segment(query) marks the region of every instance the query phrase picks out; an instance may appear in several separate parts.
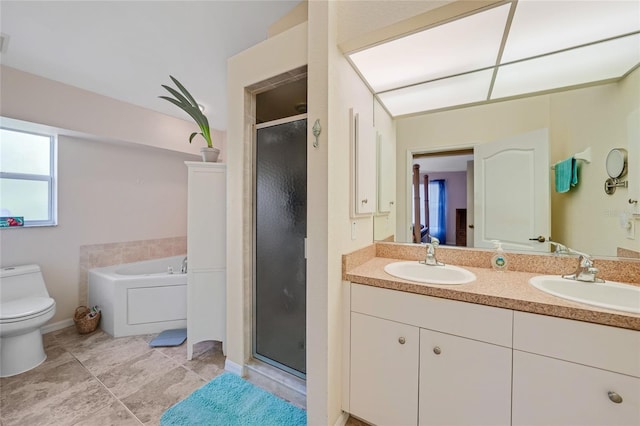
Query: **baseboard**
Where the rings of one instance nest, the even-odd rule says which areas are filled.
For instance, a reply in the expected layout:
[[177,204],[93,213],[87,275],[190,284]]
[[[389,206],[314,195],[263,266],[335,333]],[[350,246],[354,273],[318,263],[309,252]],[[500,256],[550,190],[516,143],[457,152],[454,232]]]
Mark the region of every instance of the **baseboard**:
[[73,319],[70,319],[72,318],[60,321],[53,323],[47,324],[41,328],[41,334],[46,334],[55,331],[63,329],[74,325]]
[[340,416],[338,418],[334,424],[334,426],[344,426],[348,420],[350,416],[349,413],[342,411]]
[[246,370],[244,366],[236,363],[227,359],[225,361],[225,370],[229,372],[237,375],[241,377],[247,376],[246,375]]

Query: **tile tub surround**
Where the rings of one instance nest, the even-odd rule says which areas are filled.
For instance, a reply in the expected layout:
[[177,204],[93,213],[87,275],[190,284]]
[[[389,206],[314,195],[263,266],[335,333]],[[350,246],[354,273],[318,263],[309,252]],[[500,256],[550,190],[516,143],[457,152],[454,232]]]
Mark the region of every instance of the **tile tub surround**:
[[[604,309],[562,299],[543,292],[528,284],[528,280],[533,276],[547,274],[557,275],[569,272],[576,268],[577,261],[575,257],[568,258],[549,255],[508,253],[510,271],[500,273],[479,265],[489,265],[492,254],[492,250],[457,249],[437,248],[438,259],[446,263],[464,267],[477,275],[477,280],[468,284],[451,286],[443,285],[423,285],[393,277],[384,271],[384,265],[400,260],[421,260],[424,256],[425,247],[398,243],[376,243],[376,256],[369,256],[373,251],[368,247],[343,257],[343,266],[350,265],[350,269],[345,269],[343,276],[346,281],[443,298],[516,310],[631,329],[640,330],[640,315]],[[606,279],[625,282],[640,285],[640,262],[632,260],[624,261],[596,259],[595,264],[601,271],[601,275]]]
[[79,279],[79,305],[87,305],[88,287],[88,273],[89,269],[108,266],[180,255],[184,255],[187,251],[187,241],[186,236],[157,239],[102,244],[86,245],[80,246]]

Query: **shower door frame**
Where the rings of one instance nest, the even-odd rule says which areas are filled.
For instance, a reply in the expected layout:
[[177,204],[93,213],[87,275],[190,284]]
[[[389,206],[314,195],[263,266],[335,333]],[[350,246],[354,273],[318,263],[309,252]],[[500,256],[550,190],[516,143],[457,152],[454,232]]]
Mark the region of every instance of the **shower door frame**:
[[[257,176],[257,129],[266,128],[301,120],[308,120],[306,113],[280,119],[253,125],[252,146],[252,203],[253,207],[252,216],[252,301],[251,356],[255,359],[270,365],[302,379],[306,380],[306,374],[257,353],[257,335],[256,294],[257,278],[256,274],[257,242],[257,184],[256,180]],[[304,257],[306,261],[306,236],[305,239],[305,250]],[[305,272],[305,287],[306,289],[307,278]],[[305,355],[307,345],[305,340]],[[308,163],[305,168],[307,173],[308,167]]]

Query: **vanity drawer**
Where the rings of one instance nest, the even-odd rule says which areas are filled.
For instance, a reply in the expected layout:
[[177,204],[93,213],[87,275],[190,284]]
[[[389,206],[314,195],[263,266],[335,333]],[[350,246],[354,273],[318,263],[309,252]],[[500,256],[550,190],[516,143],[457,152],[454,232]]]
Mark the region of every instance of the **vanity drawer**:
[[640,332],[608,326],[521,312],[514,312],[514,330],[513,345],[515,349],[565,360],[585,365],[634,376],[640,378]]
[[351,284],[351,311],[362,313],[423,328],[468,338],[508,347],[512,347],[512,332],[513,312],[509,310],[409,293],[357,284]]

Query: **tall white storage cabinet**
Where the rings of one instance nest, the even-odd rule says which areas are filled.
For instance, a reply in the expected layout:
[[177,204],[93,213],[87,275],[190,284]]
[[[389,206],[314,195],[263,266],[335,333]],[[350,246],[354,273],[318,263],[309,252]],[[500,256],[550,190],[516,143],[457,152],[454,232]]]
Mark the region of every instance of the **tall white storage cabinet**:
[[188,265],[187,274],[187,360],[192,359],[194,345],[199,342],[209,340],[222,341],[223,353],[226,329],[226,165],[221,163],[185,162],[188,168],[188,215],[187,248]]

